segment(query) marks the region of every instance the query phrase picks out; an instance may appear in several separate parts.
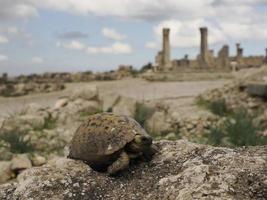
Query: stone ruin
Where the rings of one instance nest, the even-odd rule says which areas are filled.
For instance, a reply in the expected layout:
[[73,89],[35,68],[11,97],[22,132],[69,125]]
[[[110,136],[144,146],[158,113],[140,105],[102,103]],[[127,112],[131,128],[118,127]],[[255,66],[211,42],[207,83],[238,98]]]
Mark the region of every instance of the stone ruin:
[[170,29],[168,28],[163,28],[163,41],[162,50],[156,55],[155,60],[154,70],[162,72],[174,71],[203,70],[210,70],[227,71],[236,70],[244,68],[259,67],[265,63],[267,63],[267,47],[266,50],[266,56],[250,56],[246,57],[242,54],[244,50],[238,42],[236,45],[236,56],[230,56],[229,51],[229,46],[225,44],[218,52],[217,56],[214,56],[214,50],[209,49],[208,42],[208,27],[200,27],[200,53],[196,59],[189,59],[187,54],[184,58],[171,60],[170,37],[169,39]]

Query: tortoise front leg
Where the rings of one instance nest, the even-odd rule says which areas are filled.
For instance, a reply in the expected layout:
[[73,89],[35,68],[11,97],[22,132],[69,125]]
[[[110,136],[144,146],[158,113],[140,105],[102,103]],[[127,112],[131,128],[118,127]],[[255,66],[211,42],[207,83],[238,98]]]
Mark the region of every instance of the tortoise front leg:
[[129,157],[125,151],[122,151],[117,160],[112,163],[108,168],[107,171],[109,175],[111,175],[115,174],[119,171],[123,170],[129,166],[130,159],[129,158]]

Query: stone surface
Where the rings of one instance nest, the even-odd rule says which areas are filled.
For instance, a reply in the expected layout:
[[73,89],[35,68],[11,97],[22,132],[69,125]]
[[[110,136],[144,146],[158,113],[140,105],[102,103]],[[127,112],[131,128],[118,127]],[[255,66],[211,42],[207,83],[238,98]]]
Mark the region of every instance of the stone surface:
[[157,200],[155,199],[172,200],[211,199],[218,200],[241,199],[264,199],[267,195],[267,147],[253,147],[234,149],[222,148],[218,148],[190,143],[183,140],[173,142],[162,141],[155,144],[159,151],[149,163],[140,162],[132,163],[131,167],[126,171],[115,177],[110,177],[105,174],[92,171],[90,167],[80,161],[76,161],[63,158],[56,159],[44,166],[30,169],[23,172],[18,178],[18,183],[11,183],[0,186],[0,199],[18,199],[22,200],[35,199],[70,199],[103,200],[132,199]]
[[136,103],[137,101],[135,99],[127,97],[122,97],[122,95],[114,106],[113,105],[112,112],[119,115],[124,115],[132,117],[134,116],[136,108]]
[[36,129],[41,129],[44,127],[45,123],[45,116],[39,115],[38,114],[38,113],[33,114],[35,115],[29,114],[15,115],[11,117],[5,119],[2,128],[8,130],[12,130],[17,129],[21,130]]
[[120,96],[117,94],[108,94],[110,95],[101,97],[102,101],[101,99],[102,103],[103,111],[107,111],[113,108],[114,104],[115,106],[116,104],[120,99]]
[[32,164],[27,154],[19,154],[15,156],[11,161],[11,169],[14,171],[19,171],[27,169],[32,167]]
[[11,168],[11,162],[9,161],[0,161],[0,184],[3,183],[4,183],[12,178],[12,173],[13,175]]
[[157,111],[147,120],[146,125],[147,129],[148,127],[149,132],[150,132],[157,135],[161,135],[161,133],[167,133],[172,131],[171,123],[168,122],[166,113],[163,111]]
[[17,118],[18,121],[16,122],[23,125],[27,124],[36,129],[44,127],[45,123],[45,118],[41,116],[31,115],[22,115]]
[[254,96],[256,96],[261,97],[266,99],[267,97],[267,84],[248,84],[246,87],[246,91],[249,95]]
[[45,164],[46,162],[46,158],[42,156],[38,155],[34,155],[31,160],[34,167],[35,166],[40,166]]
[[71,96],[71,99],[78,99],[80,98],[86,100],[96,100],[98,97],[98,90],[96,86],[92,85],[89,85],[85,87],[80,89],[75,90]]
[[57,100],[55,104],[54,109],[59,109],[67,105],[69,100],[68,98],[61,98]]

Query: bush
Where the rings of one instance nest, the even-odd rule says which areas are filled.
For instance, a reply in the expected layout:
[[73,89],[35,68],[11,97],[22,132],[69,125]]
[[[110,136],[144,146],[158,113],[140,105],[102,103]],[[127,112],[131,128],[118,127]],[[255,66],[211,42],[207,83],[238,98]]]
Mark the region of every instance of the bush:
[[[28,139],[27,136],[26,132],[21,131],[17,130],[13,130],[9,131],[1,131],[0,134],[0,140],[7,144],[9,148],[12,153],[25,153],[32,152],[34,149],[30,142],[31,142],[29,137]],[[1,144],[1,146],[4,146],[4,144]]]
[[56,119],[52,118],[53,117],[49,117],[45,119],[45,123],[43,129],[49,129],[49,130],[57,128],[56,127]]
[[148,70],[154,69],[153,68],[152,62],[151,64],[150,62],[145,65],[143,66],[142,67],[140,70],[140,73],[143,73],[147,71]]
[[227,108],[227,106],[225,100],[226,99],[218,99],[218,100],[210,102],[208,109],[214,114],[220,116],[224,116],[228,114],[229,112]]
[[208,137],[207,140],[208,138],[208,143],[212,145],[217,146],[221,145],[223,143],[223,139],[225,136],[225,134],[223,130],[219,127],[213,127],[207,137]]
[[134,117],[134,118],[143,128],[145,125],[145,123],[147,119],[151,117],[154,112],[154,109],[149,107],[142,103],[137,103],[136,106]]
[[221,126],[212,128],[210,133],[209,133],[207,137],[208,141],[209,144],[217,146],[248,146],[263,145],[267,144],[267,138],[262,136],[258,134],[261,129],[261,127],[253,121],[254,117],[249,114],[246,109],[242,108],[238,108],[240,109],[235,110],[232,114],[227,117],[225,121]]
[[260,132],[260,128],[259,126],[254,124],[253,121],[253,116],[249,115],[247,111],[243,108],[239,108],[238,110],[234,112],[231,118],[225,122],[225,128],[227,135],[229,139],[229,142],[235,146],[246,146],[250,145],[253,146],[257,145],[266,144],[266,138],[263,137],[258,135],[259,130]]
[[225,116],[231,112],[227,107],[225,99],[218,99],[213,101],[209,101],[203,98],[204,97],[199,97],[197,100],[197,105],[206,109],[207,109],[214,114],[220,116]]

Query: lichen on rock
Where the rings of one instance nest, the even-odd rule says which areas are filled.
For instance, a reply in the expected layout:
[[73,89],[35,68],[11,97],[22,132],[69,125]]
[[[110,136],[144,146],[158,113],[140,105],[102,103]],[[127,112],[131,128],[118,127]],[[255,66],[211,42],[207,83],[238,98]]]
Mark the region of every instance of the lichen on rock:
[[96,200],[101,199],[113,200],[118,199],[168,199],[173,200],[198,199],[265,199],[267,195],[267,147],[251,147],[231,149],[207,146],[191,143],[184,140],[179,140],[174,142],[168,141],[161,141],[155,143],[159,151],[150,162],[137,162],[131,165],[129,169],[114,177],[110,177],[105,174],[96,172],[82,162],[63,158],[53,160],[44,166],[33,168],[26,170],[19,175],[17,183],[11,183],[0,186],[0,199],[19,199],[23,200],[34,199],[92,199]]

